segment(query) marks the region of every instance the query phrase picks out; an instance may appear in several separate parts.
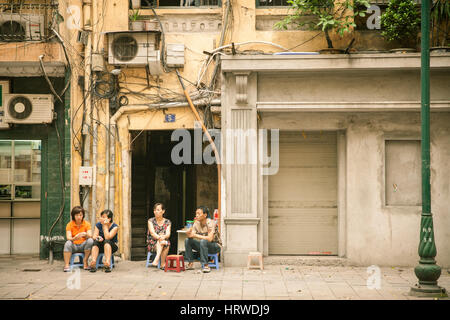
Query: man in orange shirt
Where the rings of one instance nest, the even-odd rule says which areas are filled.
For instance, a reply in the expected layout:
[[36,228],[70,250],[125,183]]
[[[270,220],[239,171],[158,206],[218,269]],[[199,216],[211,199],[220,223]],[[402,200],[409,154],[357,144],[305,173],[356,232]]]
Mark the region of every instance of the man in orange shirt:
[[92,247],[94,242],[92,238],[92,232],[90,223],[84,220],[85,212],[83,208],[79,206],[75,206],[71,212],[72,221],[67,224],[66,229],[66,234],[67,240],[64,247],[64,260],[65,264],[64,268],[64,272],[70,272],[70,266],[69,268],[70,259],[73,253],[84,253],[84,269],[89,270],[88,264],[87,262],[91,252]]

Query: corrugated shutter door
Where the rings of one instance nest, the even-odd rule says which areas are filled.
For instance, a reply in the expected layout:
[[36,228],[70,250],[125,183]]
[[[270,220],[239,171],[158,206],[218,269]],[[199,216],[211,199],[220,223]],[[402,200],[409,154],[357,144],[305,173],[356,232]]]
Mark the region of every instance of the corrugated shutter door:
[[269,254],[337,254],[337,137],[335,132],[280,132],[279,154],[280,164],[278,173],[269,177]]

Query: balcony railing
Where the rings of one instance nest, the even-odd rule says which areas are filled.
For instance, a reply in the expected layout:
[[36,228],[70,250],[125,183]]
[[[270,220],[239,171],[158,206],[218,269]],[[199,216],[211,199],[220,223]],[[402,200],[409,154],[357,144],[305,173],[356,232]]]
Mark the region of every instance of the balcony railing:
[[34,41],[44,41],[48,40],[50,34],[49,30],[58,8],[58,4],[21,3],[12,2],[8,3],[0,3],[0,42],[11,42]]
[[[256,7],[266,7],[285,6],[290,6],[290,5],[287,0],[256,0]],[[370,0],[369,2],[372,4],[386,6],[388,5],[390,0]],[[415,3],[420,5],[421,4],[421,0],[411,0]]]
[[189,7],[214,7],[221,6],[222,0],[141,0],[141,4],[142,8],[148,8],[153,7],[157,8],[166,7],[184,7],[182,8]]
[[289,5],[288,0],[256,0],[256,6],[257,8],[266,7],[285,6],[290,6],[290,3]]

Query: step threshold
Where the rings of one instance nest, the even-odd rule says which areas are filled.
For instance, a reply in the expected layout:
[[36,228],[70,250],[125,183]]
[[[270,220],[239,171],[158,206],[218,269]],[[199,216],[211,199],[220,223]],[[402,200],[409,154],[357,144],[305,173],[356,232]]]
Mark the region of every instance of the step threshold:
[[348,259],[336,256],[326,255],[299,255],[295,256],[291,255],[271,255],[264,257],[264,265],[293,265],[316,266],[350,266]]

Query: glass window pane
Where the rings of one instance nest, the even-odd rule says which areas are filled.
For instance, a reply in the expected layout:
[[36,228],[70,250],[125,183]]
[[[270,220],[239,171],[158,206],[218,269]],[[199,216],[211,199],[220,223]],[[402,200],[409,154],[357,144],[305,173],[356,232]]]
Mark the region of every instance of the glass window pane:
[[13,225],[12,229],[13,235],[12,244],[11,248],[12,254],[34,254],[39,253],[40,237],[40,223],[39,219],[17,219],[13,221]]
[[11,185],[0,185],[0,200],[11,200]]
[[0,202],[0,217],[4,218],[5,217],[11,217],[11,202]]
[[31,182],[31,174],[30,176],[31,168],[31,141],[15,141],[14,159],[15,163],[14,178],[16,183],[19,182]]
[[40,185],[35,185],[31,186],[15,186],[15,200],[28,199],[35,199],[39,200],[40,198]]
[[41,142],[39,141],[32,141],[32,173],[31,171],[32,177],[32,182],[41,182]]
[[10,254],[10,234],[11,230],[10,225],[11,223],[9,219],[3,219],[1,220],[0,221],[0,254]]
[[11,141],[4,140],[0,140],[0,183],[4,183],[7,184],[12,183],[11,158],[12,150],[12,145]]
[[40,202],[38,201],[15,201],[17,202],[13,202],[13,209],[12,209],[14,218],[15,217],[34,218],[40,218]]

